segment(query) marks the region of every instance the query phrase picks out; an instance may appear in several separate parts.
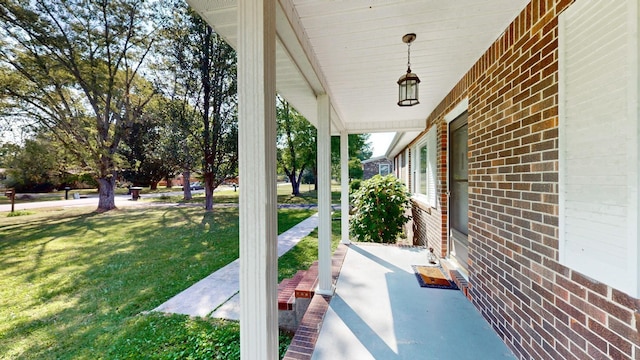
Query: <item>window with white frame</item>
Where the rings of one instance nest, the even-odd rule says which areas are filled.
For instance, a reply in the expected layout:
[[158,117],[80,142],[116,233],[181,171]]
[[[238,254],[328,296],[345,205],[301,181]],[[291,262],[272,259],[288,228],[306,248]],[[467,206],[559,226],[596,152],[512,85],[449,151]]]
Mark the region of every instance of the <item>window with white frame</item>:
[[640,293],[638,229],[639,217],[638,89],[640,83],[638,73],[638,0],[612,0],[607,2],[593,1],[574,2],[559,18],[559,250],[559,256],[561,263],[599,281],[637,297]]
[[436,200],[436,181],[437,177],[436,156],[436,130],[434,126],[423,138],[418,141],[411,152],[412,157],[413,185],[413,192],[416,198],[433,207],[437,207]]
[[379,174],[380,176],[384,176],[388,175],[391,171],[390,170],[390,165],[388,164],[379,164]]

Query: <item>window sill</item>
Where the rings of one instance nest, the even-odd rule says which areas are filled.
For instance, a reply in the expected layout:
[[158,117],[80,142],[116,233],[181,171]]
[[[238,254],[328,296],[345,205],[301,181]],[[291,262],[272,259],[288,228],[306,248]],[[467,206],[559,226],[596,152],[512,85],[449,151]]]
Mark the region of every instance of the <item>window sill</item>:
[[413,194],[410,200],[411,200],[414,205],[419,208],[425,211],[429,214],[431,214],[431,210],[432,208],[425,196],[420,195],[416,194]]

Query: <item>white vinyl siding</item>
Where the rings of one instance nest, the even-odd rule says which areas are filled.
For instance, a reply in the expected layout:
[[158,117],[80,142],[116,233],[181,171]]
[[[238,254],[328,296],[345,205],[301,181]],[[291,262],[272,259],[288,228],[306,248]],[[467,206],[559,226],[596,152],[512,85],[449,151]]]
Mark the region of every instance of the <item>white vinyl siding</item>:
[[433,207],[437,207],[437,149],[436,145],[437,139],[437,132],[435,127],[428,131],[426,135],[419,141],[412,151],[413,188],[413,192],[419,200]]
[[637,31],[639,14],[637,0],[614,0],[610,1],[580,1],[573,4],[559,18],[559,172],[560,260],[563,264],[597,280],[635,296],[639,295],[638,276],[638,184],[639,157],[638,152],[638,45]]

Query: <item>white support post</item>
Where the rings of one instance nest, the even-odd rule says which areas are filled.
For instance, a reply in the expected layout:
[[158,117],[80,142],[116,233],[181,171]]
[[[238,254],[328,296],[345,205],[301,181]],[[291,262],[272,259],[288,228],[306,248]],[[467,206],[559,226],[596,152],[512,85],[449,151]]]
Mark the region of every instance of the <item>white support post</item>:
[[344,130],[340,135],[340,150],[341,172],[341,244],[350,244],[349,229],[349,168],[348,164],[349,160],[348,147],[348,133]]
[[318,115],[317,140],[318,198],[318,210],[319,214],[318,235],[318,269],[319,273],[317,293],[324,295],[333,295],[333,288],[331,274],[331,239],[332,235],[331,230],[331,145],[330,122],[330,104],[328,95],[324,94],[317,97]]
[[238,76],[239,128],[239,173],[244,191],[240,195],[239,221],[240,225],[240,336],[241,360],[278,359],[277,273],[277,209],[276,186],[275,53],[275,2],[271,0],[238,0]]

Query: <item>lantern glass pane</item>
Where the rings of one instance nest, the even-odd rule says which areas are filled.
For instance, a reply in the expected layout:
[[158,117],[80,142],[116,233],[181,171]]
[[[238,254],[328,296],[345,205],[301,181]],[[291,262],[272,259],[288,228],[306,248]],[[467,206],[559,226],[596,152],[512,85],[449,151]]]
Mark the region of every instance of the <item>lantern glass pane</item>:
[[401,82],[403,83],[399,84],[399,100],[400,102],[404,102],[407,98],[407,91],[406,82]]
[[414,80],[410,80],[406,82],[407,91],[406,92],[406,98],[409,99],[416,99],[416,95],[417,85],[415,81]]

